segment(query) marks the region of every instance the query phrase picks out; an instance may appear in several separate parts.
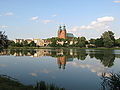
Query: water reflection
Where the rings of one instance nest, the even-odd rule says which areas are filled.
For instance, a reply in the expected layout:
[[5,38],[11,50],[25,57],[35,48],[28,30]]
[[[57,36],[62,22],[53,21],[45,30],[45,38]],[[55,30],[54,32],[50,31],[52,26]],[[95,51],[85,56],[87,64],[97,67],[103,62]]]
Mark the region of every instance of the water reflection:
[[25,50],[6,50],[0,51],[0,54],[1,56],[6,55],[21,56],[28,56],[35,57],[50,56],[56,58],[57,58],[57,62],[59,69],[65,69],[66,63],[67,62],[73,61],[76,57],[77,60],[86,60],[86,58],[88,55],[91,59],[94,58],[98,60],[100,60],[100,61],[104,66],[105,67],[111,67],[115,64],[114,63],[115,58],[120,58],[120,53],[119,53],[120,51],[118,50],[95,50],[81,49],[83,50],[79,49],[41,49],[37,50],[31,49],[33,50],[29,49],[27,50],[23,49]]
[[[34,85],[34,81],[35,82],[38,80],[43,80],[49,83],[54,83],[60,86],[67,88],[67,90],[100,90],[98,89],[100,86],[100,78],[102,75],[102,73],[106,73],[106,76],[110,77],[110,72],[114,71],[117,72],[120,70],[120,64],[119,66],[120,60],[119,62],[120,54],[120,50],[104,50],[84,49],[36,49],[18,50],[14,49],[16,50],[6,50],[0,51],[0,68],[1,74],[5,74],[14,77],[19,80],[26,84],[30,84]],[[86,86],[87,84],[87,88]]]

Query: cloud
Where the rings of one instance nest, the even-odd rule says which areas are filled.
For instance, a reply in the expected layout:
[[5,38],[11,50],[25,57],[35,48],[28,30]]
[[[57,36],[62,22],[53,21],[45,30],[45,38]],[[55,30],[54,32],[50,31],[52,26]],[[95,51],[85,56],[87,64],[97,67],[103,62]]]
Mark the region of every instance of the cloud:
[[3,16],[13,16],[14,15],[13,12],[8,12],[3,14],[5,15]]
[[73,62],[69,62],[68,64],[70,64],[75,67],[79,67],[84,69],[87,68],[92,72],[97,74],[98,76],[102,76],[103,73],[106,73],[108,77],[110,73],[109,72],[109,68],[107,68],[100,64],[95,64],[97,65],[91,64],[85,64]]
[[112,1],[115,3],[120,3],[120,1]]
[[41,72],[47,74],[51,72],[52,71],[46,70],[48,69],[44,69],[39,72]]
[[1,25],[0,28],[3,29],[8,28],[8,26],[6,25]]
[[114,21],[114,17],[110,16],[106,16],[106,17],[99,18],[98,17],[97,22],[109,22]]
[[105,30],[109,28],[108,23],[114,21],[114,17],[110,16],[106,16],[104,17],[98,18],[94,21],[93,21],[88,25],[76,26],[69,30],[70,31],[75,32],[81,30],[97,30],[97,31],[101,30]]
[[35,21],[39,20],[39,17],[37,16],[32,17],[30,20]]
[[43,20],[42,22],[45,24],[47,24],[54,21],[50,20]]
[[0,67],[6,67],[8,65],[4,64],[0,64]]
[[8,12],[0,14],[0,16],[13,16],[15,14],[12,12]]
[[57,15],[58,14],[54,14],[53,16],[52,14],[52,17],[56,17]]
[[38,76],[37,73],[30,73],[30,75],[35,77]]

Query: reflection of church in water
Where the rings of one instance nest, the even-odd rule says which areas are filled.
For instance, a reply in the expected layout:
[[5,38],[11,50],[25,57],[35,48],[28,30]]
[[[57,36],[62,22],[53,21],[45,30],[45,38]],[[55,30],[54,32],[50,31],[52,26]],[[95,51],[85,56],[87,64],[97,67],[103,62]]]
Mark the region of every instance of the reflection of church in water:
[[65,69],[66,63],[66,62],[73,61],[73,58],[69,58],[66,56],[61,56],[57,58],[57,62],[59,69]]
[[59,69],[63,68],[61,69],[65,69],[66,61],[66,57],[64,56],[60,57],[59,58],[58,56],[57,61],[59,68]]
[[[32,50],[34,51],[29,50],[25,51],[17,50],[18,51],[14,50],[10,51],[9,50],[5,50],[1,52],[0,51],[0,55],[13,55],[17,57],[21,56],[19,57],[24,56],[30,56],[35,58],[36,57],[51,56],[53,56],[55,59],[57,55],[57,60],[58,68],[61,69],[65,69],[66,63],[66,62],[73,61],[73,58],[69,56],[69,58],[66,54],[65,56],[63,52],[65,51],[61,49],[57,51],[59,51],[60,52],[53,53],[51,50],[47,49],[41,49],[39,50],[34,50],[36,51]],[[71,53],[69,52],[71,55],[72,53],[71,51]]]

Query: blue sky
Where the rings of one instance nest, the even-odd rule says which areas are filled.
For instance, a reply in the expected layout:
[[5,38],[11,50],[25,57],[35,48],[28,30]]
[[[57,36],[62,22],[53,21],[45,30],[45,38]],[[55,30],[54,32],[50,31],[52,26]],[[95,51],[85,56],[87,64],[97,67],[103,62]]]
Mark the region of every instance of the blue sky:
[[57,36],[57,31],[60,24],[63,25],[64,23],[67,27],[67,31],[72,33],[76,36],[78,37],[85,36],[87,39],[100,37],[100,36],[104,31],[108,30],[112,30],[115,34],[116,38],[119,38],[120,28],[120,1],[118,0],[0,0],[0,30],[5,30],[7,35],[8,35],[9,39],[22,38],[47,38]]

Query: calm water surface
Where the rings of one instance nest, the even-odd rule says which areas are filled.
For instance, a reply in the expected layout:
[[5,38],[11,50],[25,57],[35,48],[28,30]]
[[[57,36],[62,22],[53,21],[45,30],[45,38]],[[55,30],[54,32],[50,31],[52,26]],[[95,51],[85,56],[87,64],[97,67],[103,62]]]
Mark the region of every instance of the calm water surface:
[[0,74],[8,75],[17,79],[21,82],[28,85],[28,84],[32,84],[32,85],[36,84],[37,81],[41,81],[42,80],[47,82],[48,83],[53,83],[60,87],[63,87],[67,89],[68,90],[100,90],[101,88],[101,77],[102,73],[107,73],[108,77],[110,72],[119,72],[120,70],[120,50],[101,50],[87,49],[83,50],[77,49],[41,49],[37,50],[8,50],[0,51]]

